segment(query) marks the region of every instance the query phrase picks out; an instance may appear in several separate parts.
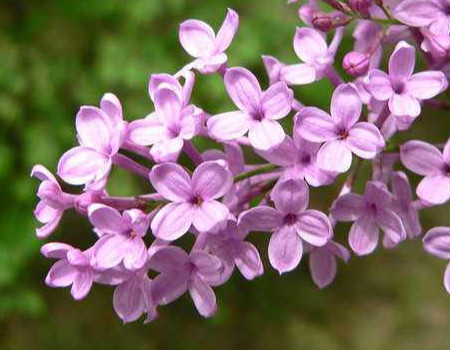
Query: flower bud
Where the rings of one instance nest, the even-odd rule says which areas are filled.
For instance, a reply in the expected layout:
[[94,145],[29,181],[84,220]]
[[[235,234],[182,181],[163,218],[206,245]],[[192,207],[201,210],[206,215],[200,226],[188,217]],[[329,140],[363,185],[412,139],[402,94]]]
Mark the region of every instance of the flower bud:
[[100,193],[95,191],[89,191],[79,195],[75,200],[74,203],[74,207],[76,211],[82,215],[87,215],[87,209],[91,204],[99,202],[101,197]]
[[366,74],[369,68],[370,62],[370,55],[366,53],[362,53],[353,51],[346,54],[343,60],[343,67],[346,72],[350,75],[355,76],[360,76]]
[[312,25],[317,29],[326,32],[333,28],[333,17],[325,13],[317,11],[313,15],[312,21]]

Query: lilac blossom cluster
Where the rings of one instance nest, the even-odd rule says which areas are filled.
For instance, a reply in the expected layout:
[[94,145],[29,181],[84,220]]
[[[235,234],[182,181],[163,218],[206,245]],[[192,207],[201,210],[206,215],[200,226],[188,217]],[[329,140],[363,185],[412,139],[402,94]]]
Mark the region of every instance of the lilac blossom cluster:
[[[300,62],[284,63],[271,56],[262,56],[271,83],[264,89],[255,75],[244,67],[228,67],[226,52],[238,31],[239,15],[230,8],[217,34],[208,24],[198,20],[187,20],[179,26],[180,45],[194,59],[175,74],[152,74],[147,91],[155,109],[143,119],[126,122],[120,100],[112,93],[104,94],[99,106],[84,106],[79,109],[75,121],[78,145],[63,154],[57,167],[57,174],[66,184],[84,187],[79,194],[65,192],[54,175],[40,164],[33,167],[32,176],[41,181],[37,194],[40,200],[34,214],[43,225],[36,230],[38,238],[48,238],[57,228],[66,210],[73,210],[90,220],[96,241],[90,248],[82,250],[60,242],[46,243],[41,250],[43,256],[56,260],[44,281],[51,287],[70,287],[74,299],[84,299],[94,283],[114,286],[113,307],[124,323],[134,321],[144,315],[147,323],[156,318],[158,307],[172,302],[188,292],[199,313],[206,318],[215,314],[217,306],[214,289],[227,281],[236,269],[249,281],[263,274],[262,252],[248,239],[251,232],[266,232],[270,237],[267,254],[271,266],[281,274],[294,270],[308,254],[311,278],[320,289],[328,286],[336,277],[338,259],[348,262],[352,253],[359,256],[370,254],[377,249],[381,230],[383,247],[392,248],[407,240],[421,237],[423,232],[419,217],[420,210],[448,202],[450,198],[450,140],[437,146],[415,139],[396,146],[390,140],[395,133],[407,131],[420,115],[423,107],[449,109],[449,104],[436,96],[447,90],[450,71],[450,0],[324,0],[333,10],[325,13],[315,0],[301,3],[299,14],[306,26],[295,29],[293,49]],[[229,111],[206,111],[190,102],[197,74],[219,74],[233,106]],[[106,189],[110,173],[117,166],[145,179],[151,192],[136,196],[121,197],[110,195]],[[305,104],[294,96],[293,86],[310,84],[325,78],[335,87],[328,112]],[[424,250],[438,257],[450,260],[450,227],[435,227],[423,236]],[[345,183],[326,213],[309,207],[310,188],[333,185],[339,177]],[[345,55],[341,66],[351,79],[345,81],[335,69],[335,58],[346,28],[353,21],[354,50]],[[361,163],[370,164],[372,172],[362,194],[355,193],[353,184],[359,179]],[[334,229],[339,222],[352,222],[347,238],[349,249],[334,239]],[[217,147],[200,153],[193,142],[198,137],[210,139]],[[423,177],[415,191],[402,168]],[[416,53],[422,54],[427,64],[426,70],[415,72]],[[254,152],[260,163],[248,163],[244,158],[244,148]],[[444,276],[444,285],[450,294],[450,264]],[[292,127],[282,127],[282,119],[290,119]],[[183,166],[178,162],[181,152],[187,156]],[[331,42],[327,43],[327,32],[334,32]],[[180,244],[182,236],[194,238]],[[388,59],[387,70],[381,58]],[[187,242],[194,242],[186,252]]]

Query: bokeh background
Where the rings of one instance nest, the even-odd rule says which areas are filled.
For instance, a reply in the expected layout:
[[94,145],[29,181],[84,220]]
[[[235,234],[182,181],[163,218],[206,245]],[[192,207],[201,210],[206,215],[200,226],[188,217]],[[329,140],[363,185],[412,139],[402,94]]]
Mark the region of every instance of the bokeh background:
[[[228,6],[239,12],[241,20],[239,32],[228,52],[230,65],[240,65],[252,69],[267,84],[260,54],[273,54],[288,62],[297,61],[291,45],[296,25],[301,25],[297,15],[297,6],[287,6],[284,0],[57,0],[0,0],[0,349],[111,349],[239,349],[366,349],[448,349],[450,345],[450,296],[443,290],[442,279],[445,263],[424,253],[420,241],[409,241],[393,251],[379,250],[367,258],[353,258],[350,265],[340,264],[337,280],[328,288],[320,292],[311,281],[305,260],[295,272],[280,276],[270,268],[265,257],[265,276],[250,283],[237,274],[224,286],[217,289],[219,311],[214,319],[206,320],[198,315],[188,296],[161,310],[159,320],[147,326],[139,322],[123,325],[112,309],[112,288],[97,287],[81,302],[72,301],[69,291],[45,288],[43,281],[51,263],[39,255],[39,248],[43,243],[33,235],[37,223],[32,215],[37,181],[29,178],[30,168],[38,162],[55,171],[58,157],[75,143],[74,117],[79,106],[85,104],[96,105],[104,92],[112,91],[121,98],[127,120],[142,117],[151,111],[152,106],[147,94],[147,83],[151,73],[176,71],[190,60],[177,42],[178,25],[183,19],[196,18],[207,21],[215,28],[220,27]],[[427,111],[407,135],[400,135],[396,143],[407,137],[436,142],[444,142],[450,134],[449,114]],[[232,107],[219,78],[212,76],[199,78],[194,94],[194,102],[212,114]],[[85,246],[94,239],[88,222],[68,212],[53,239]],[[326,81],[296,89],[296,96],[307,104],[328,108],[332,88]],[[114,171],[109,189],[112,195],[129,195],[148,190],[148,185],[124,172]],[[422,213],[425,230],[438,225],[450,225],[449,205]],[[325,210],[340,188],[336,186],[312,191],[313,205]],[[251,237],[266,255],[268,235],[255,235]],[[352,46],[349,31],[338,55],[340,63],[344,51]],[[344,243],[348,226],[337,226],[336,238]]]

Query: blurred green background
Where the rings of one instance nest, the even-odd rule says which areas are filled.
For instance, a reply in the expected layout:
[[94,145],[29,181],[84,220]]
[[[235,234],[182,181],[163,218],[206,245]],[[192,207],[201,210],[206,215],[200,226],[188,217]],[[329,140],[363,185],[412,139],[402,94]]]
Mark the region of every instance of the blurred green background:
[[[260,55],[273,54],[289,62],[296,62],[291,43],[296,25],[300,25],[296,6],[287,6],[284,0],[241,1],[235,0],[0,0],[0,349],[75,349],[82,348],[111,349],[239,349],[366,349],[448,349],[450,345],[450,296],[443,290],[442,279],[445,263],[423,253],[420,241],[409,241],[393,251],[379,250],[367,258],[353,258],[350,265],[340,264],[336,282],[324,291],[319,291],[310,280],[306,259],[295,272],[280,276],[268,266],[266,256],[268,236],[253,236],[265,258],[265,276],[250,283],[237,274],[224,286],[217,289],[219,310],[215,318],[208,320],[200,318],[187,295],[160,311],[160,319],[147,326],[139,322],[123,325],[112,309],[112,288],[96,287],[85,300],[78,302],[72,300],[67,290],[45,288],[43,281],[50,265],[39,253],[40,242],[33,233],[37,223],[32,214],[38,182],[28,177],[33,164],[40,163],[55,171],[58,157],[75,143],[74,117],[79,106],[85,104],[96,105],[104,92],[112,91],[121,98],[127,120],[142,117],[153,108],[147,94],[147,83],[151,73],[176,71],[190,60],[177,42],[178,25],[183,19],[196,18],[207,21],[217,30],[230,6],[240,13],[241,23],[238,34],[229,50],[229,64],[247,66],[267,82]],[[218,76],[199,78],[194,94],[194,102],[212,114],[228,110],[231,106]],[[449,136],[450,124],[448,115],[432,111],[423,115],[406,137],[443,142]],[[53,239],[86,246],[93,237],[87,222],[68,212]],[[332,90],[326,81],[296,89],[297,95],[304,103],[327,108]],[[124,172],[115,171],[108,190],[115,195],[128,195],[146,191],[146,184]],[[447,206],[422,213],[424,228],[450,224],[449,210]],[[314,206],[325,210],[338,190],[337,186],[311,192]],[[344,243],[347,226],[337,226],[336,238]],[[347,37],[338,56],[351,46],[351,38]]]

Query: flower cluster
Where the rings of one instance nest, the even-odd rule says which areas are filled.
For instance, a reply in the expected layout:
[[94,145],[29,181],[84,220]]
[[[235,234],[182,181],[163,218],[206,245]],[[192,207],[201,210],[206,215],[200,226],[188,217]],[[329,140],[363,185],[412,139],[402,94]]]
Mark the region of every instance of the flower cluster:
[[[144,315],[147,323],[156,318],[158,307],[170,303],[188,292],[199,313],[207,318],[215,314],[217,306],[214,289],[227,281],[236,269],[249,281],[263,274],[262,251],[249,241],[251,232],[264,232],[270,235],[267,255],[271,266],[281,274],[294,270],[307,255],[312,279],[319,288],[327,287],[336,277],[338,258],[348,263],[351,253],[361,256],[375,252],[382,231],[382,246],[391,248],[422,235],[419,211],[450,201],[450,140],[439,145],[413,139],[399,145],[391,141],[394,134],[407,131],[426,107],[450,110],[449,104],[437,96],[447,90],[450,71],[450,0],[324,0],[333,10],[324,13],[315,0],[300,4],[299,16],[307,26],[296,28],[293,40],[293,50],[301,62],[284,63],[272,56],[262,56],[269,78],[269,86],[262,87],[257,77],[245,67],[228,67],[226,51],[237,33],[240,16],[230,8],[217,35],[208,24],[198,20],[187,20],[180,25],[179,39],[183,48],[193,59],[176,74],[151,74],[148,91],[155,108],[144,118],[127,122],[119,99],[112,93],[104,94],[99,106],[82,106],[75,117],[78,145],[61,155],[56,174],[67,184],[84,187],[77,193],[67,193],[53,174],[40,164],[33,168],[32,175],[41,181],[35,215],[43,225],[36,230],[38,238],[48,238],[57,228],[66,210],[74,210],[89,220],[96,239],[92,246],[84,250],[59,242],[46,243],[41,250],[43,256],[56,260],[44,281],[51,287],[71,287],[71,294],[76,300],[85,298],[94,284],[114,286],[113,307],[124,323],[134,321]],[[229,110],[205,111],[190,100],[197,74],[219,74],[233,106]],[[117,166],[145,179],[151,191],[137,196],[121,197],[109,194],[106,189],[110,174]],[[305,105],[294,95],[294,86],[309,84],[325,78],[335,87],[328,111]],[[424,250],[441,258],[450,260],[450,227],[431,228],[423,238]],[[310,187],[330,186],[340,177],[344,184],[326,213],[310,207]],[[341,66],[347,74],[344,78],[336,70],[336,56],[347,25],[354,21],[354,50],[346,53]],[[352,222],[348,235],[348,250],[342,237],[333,237],[338,222]],[[198,137],[209,138],[215,149],[199,151],[193,141]],[[360,180],[360,167],[363,162],[372,168],[371,179]],[[411,187],[407,171],[423,177],[415,190]],[[424,56],[426,68],[416,73],[416,54]],[[444,284],[450,294],[450,267],[446,268]],[[254,152],[252,164],[244,158],[243,148]],[[355,181],[364,184],[363,194],[354,193]],[[326,33],[332,31],[334,35],[328,44]],[[187,161],[177,161],[183,152]]]

